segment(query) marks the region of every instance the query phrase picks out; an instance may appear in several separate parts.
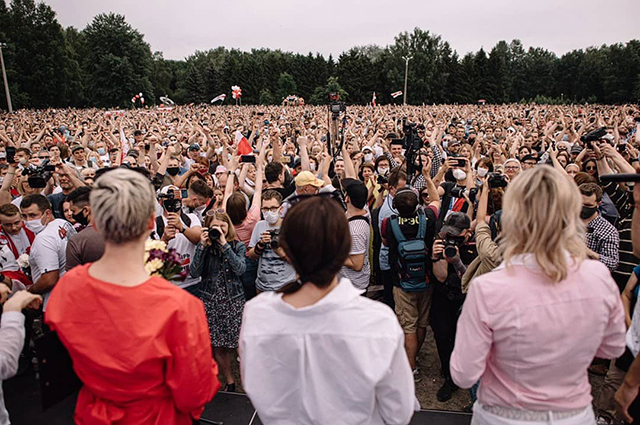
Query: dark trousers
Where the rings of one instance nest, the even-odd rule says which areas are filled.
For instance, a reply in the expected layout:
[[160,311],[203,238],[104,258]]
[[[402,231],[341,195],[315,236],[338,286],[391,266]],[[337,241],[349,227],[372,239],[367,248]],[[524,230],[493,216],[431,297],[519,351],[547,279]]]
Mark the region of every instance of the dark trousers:
[[464,301],[463,299],[457,300],[451,300],[443,293],[436,288],[433,294],[430,316],[430,325],[434,333],[438,353],[441,363],[442,371],[446,379],[451,379],[450,368],[450,360],[454,347],[457,323],[460,309]]
[[383,286],[383,302],[395,310],[395,303],[393,295],[393,275],[391,270],[381,270],[379,274],[379,280],[378,284]]
[[247,301],[251,299],[256,296],[256,287],[255,283],[257,276],[258,263],[259,261],[258,259],[254,260],[250,259],[245,257],[246,267],[245,272],[242,277],[242,280],[245,297]]

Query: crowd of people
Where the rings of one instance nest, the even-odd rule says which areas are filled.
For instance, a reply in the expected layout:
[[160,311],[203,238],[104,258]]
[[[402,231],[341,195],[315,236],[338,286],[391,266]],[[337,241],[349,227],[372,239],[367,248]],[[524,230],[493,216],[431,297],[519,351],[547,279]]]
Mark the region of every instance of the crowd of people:
[[[640,349],[639,260],[632,245],[633,213],[638,204],[631,185],[602,177],[635,172],[640,154],[640,108],[636,105],[515,105],[347,106],[345,111],[316,106],[183,106],[110,111],[96,109],[22,111],[0,115],[0,288],[3,300],[12,292],[2,314],[0,362],[3,380],[31,365],[34,333],[56,332],[70,355],[83,386],[76,409],[76,423],[192,423],[219,389],[237,391],[231,363],[239,355],[242,384],[264,423],[408,423],[416,409],[415,384],[424,378],[418,355],[431,327],[440,364],[438,400],[447,403],[460,388],[469,389],[474,424],[556,423],[569,424],[619,424],[640,388],[640,373],[632,380],[634,359]],[[177,251],[184,274],[170,282],[149,275],[144,266],[144,244],[158,239]],[[597,399],[593,401],[587,371],[606,375]],[[0,425],[11,423],[0,403]]]

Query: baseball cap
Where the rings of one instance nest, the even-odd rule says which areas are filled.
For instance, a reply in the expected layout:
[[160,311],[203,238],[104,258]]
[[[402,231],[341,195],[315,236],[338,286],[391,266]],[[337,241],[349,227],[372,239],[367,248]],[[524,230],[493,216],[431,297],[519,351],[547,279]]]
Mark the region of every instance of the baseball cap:
[[443,226],[440,233],[445,233],[450,235],[455,236],[459,235],[463,230],[469,229],[471,224],[470,219],[467,215],[461,212],[453,212],[446,218]]
[[189,146],[188,150],[200,150],[200,148],[199,144],[193,144]]
[[71,152],[73,153],[78,150],[84,150],[84,147],[80,145],[75,145],[71,147]]
[[369,151],[369,152],[373,152],[373,150],[370,146],[366,146],[362,148],[362,152]]
[[214,173],[215,174],[221,173],[225,173],[227,172],[227,168],[221,165],[218,165]]
[[368,198],[368,190],[366,186],[362,181],[351,178],[344,178],[341,182],[344,191],[349,198],[352,205],[359,209],[365,208],[364,207]]
[[524,162],[529,160],[533,160],[537,162],[538,160],[538,159],[537,155],[529,154],[527,155],[526,155],[522,158],[522,162]]
[[310,185],[312,185],[319,188],[323,186],[324,182],[321,180],[317,179],[315,175],[308,171],[302,171],[296,176],[295,181],[295,186],[300,187]]

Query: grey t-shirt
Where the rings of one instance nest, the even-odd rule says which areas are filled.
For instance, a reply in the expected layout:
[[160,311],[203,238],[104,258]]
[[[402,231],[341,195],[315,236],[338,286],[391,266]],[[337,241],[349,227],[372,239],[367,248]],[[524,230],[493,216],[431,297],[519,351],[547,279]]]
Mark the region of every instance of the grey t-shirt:
[[[296,279],[296,273],[293,267],[269,247],[264,250],[259,260],[256,283],[256,287],[261,291],[274,291],[291,282]],[[263,232],[270,229],[277,229],[280,227],[270,227],[266,220],[261,220],[255,225],[248,248],[253,248],[259,241]]]

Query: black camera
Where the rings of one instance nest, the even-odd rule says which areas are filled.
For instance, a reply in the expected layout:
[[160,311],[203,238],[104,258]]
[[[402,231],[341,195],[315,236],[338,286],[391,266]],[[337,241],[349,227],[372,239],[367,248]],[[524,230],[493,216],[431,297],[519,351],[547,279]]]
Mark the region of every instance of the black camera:
[[158,199],[161,200],[163,206],[165,210],[169,213],[177,213],[181,211],[182,207],[182,203],[180,198],[176,198],[173,191],[170,191],[166,194],[162,194],[158,195]]
[[459,251],[459,247],[464,243],[464,236],[457,236],[446,234],[443,240],[444,248],[443,253],[440,257],[441,259],[448,258],[453,258],[457,255]]
[[507,188],[508,182],[506,176],[503,175],[499,173],[489,173],[487,180],[487,181],[489,185],[489,189],[503,188]]
[[424,144],[423,140],[417,133],[418,126],[415,123],[407,122],[405,117],[402,122],[403,124],[403,132],[405,136],[403,143],[403,147],[406,151],[411,150],[418,151],[423,148]]
[[591,144],[595,141],[598,141],[602,139],[607,133],[606,131],[606,127],[601,127],[601,128],[594,130],[587,134],[580,137],[580,140],[586,144],[589,149],[593,149],[593,145]]
[[44,188],[55,170],[55,165],[50,165],[48,160],[46,160],[38,167],[31,165],[25,168],[22,172],[22,176],[28,176],[28,183],[31,188]]
[[271,236],[271,242],[266,246],[274,250],[275,250],[279,248],[279,235],[280,229],[278,228],[279,229],[274,229],[268,230],[268,232]]
[[220,238],[221,234],[220,230],[217,228],[212,228],[208,229],[208,236],[211,242],[216,241]]
[[450,191],[451,196],[457,198],[462,198],[464,197],[464,193],[466,189],[467,188],[457,186],[455,187],[453,187]]
[[382,175],[378,175],[377,178],[377,183],[382,186],[383,185],[388,184],[388,178]]
[[346,112],[346,105],[345,103],[340,101],[340,97],[339,94],[335,93],[330,93],[329,97],[331,101],[329,107],[330,112],[335,116],[336,116],[342,112]]

